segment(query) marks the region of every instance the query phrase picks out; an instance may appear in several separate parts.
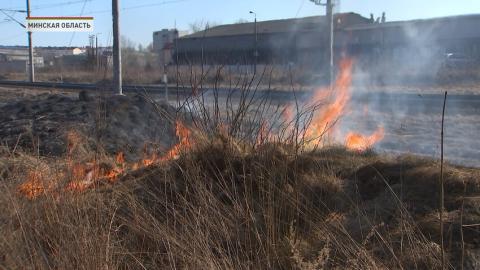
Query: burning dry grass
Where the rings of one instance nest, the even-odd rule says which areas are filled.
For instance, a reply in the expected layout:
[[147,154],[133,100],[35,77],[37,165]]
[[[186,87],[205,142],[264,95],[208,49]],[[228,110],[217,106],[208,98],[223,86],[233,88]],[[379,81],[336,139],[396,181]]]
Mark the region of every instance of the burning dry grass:
[[[380,126],[370,137],[351,132],[346,138],[346,149],[331,147],[315,148],[344,112],[349,99],[351,62],[345,62],[333,92],[319,93],[313,104],[277,111],[280,116],[292,118],[286,127],[273,124],[275,117],[269,117],[265,103],[254,104],[247,94],[256,91],[244,88],[238,108],[227,105],[226,116],[221,116],[217,101],[211,111],[197,94],[184,104],[192,114],[193,129],[177,119],[175,127],[178,143],[164,153],[147,154],[136,162],[127,162],[121,153],[112,156],[103,151],[89,149],[80,135],[71,132],[65,157],[50,158],[28,155],[19,150],[3,149],[0,158],[0,185],[3,195],[0,200],[5,210],[0,213],[0,267],[18,269],[301,269],[435,269],[440,267],[440,249],[438,199],[438,162],[410,157],[393,158],[378,156],[369,150],[372,144],[382,139],[383,130]],[[450,267],[478,268],[479,233],[478,228],[480,221],[478,198],[480,194],[479,170],[447,166],[445,182],[445,244]],[[319,101],[331,94],[333,101],[320,106]],[[299,115],[305,115],[306,125],[301,124]]]
[[[3,152],[1,161],[2,189],[1,205],[5,207],[0,216],[0,264],[3,268],[40,269],[138,269],[162,269],[166,268],[193,269],[387,269],[435,269],[440,265],[437,199],[438,166],[436,162],[409,157],[393,159],[378,156],[370,152],[361,153],[335,148],[299,153],[292,145],[265,143],[254,148],[223,135],[218,135],[210,139],[197,140],[195,147],[167,162],[157,163],[127,173],[112,184],[106,183],[80,193],[61,189],[43,194],[32,201],[20,196],[17,187],[32,168],[39,172],[56,172],[55,163],[19,153]],[[460,259],[460,212],[465,224],[479,223],[478,205],[472,198],[479,195],[478,170],[448,167],[446,182],[446,230],[450,235],[445,239],[452,264],[458,266]],[[464,243],[470,253],[478,244],[478,229],[464,229]],[[465,265],[476,266],[467,257]]]

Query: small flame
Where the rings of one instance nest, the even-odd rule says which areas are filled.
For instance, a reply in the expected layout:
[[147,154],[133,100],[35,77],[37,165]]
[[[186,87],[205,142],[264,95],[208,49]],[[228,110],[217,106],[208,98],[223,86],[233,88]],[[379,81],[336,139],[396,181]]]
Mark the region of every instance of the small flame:
[[375,131],[372,135],[368,136],[353,132],[349,132],[346,137],[345,144],[348,149],[362,152],[370,148],[375,144],[383,139],[385,134],[383,129],[385,128],[381,127]]
[[18,189],[19,192],[29,199],[33,199],[40,195],[44,194],[45,193],[47,189],[45,185],[44,186],[43,176],[42,174],[36,171],[34,171],[29,173],[27,177],[27,181],[19,186]]
[[[48,177],[56,180],[68,176],[70,181],[66,186],[64,190],[80,192],[90,188],[102,182],[113,183],[117,181],[120,176],[126,173],[129,169],[134,170],[149,166],[156,163],[177,159],[182,151],[192,147],[190,131],[181,121],[176,121],[176,135],[180,142],[174,146],[164,155],[160,156],[156,153],[144,158],[139,162],[131,164],[126,163],[124,152],[119,152],[115,157],[115,161],[113,166],[95,161],[83,163],[75,162],[72,157],[73,150],[80,144],[80,136],[74,132],[70,132],[67,136],[68,140],[67,163],[66,161],[65,173]],[[23,195],[29,199],[33,199],[45,193],[53,190],[53,184],[45,185],[47,177],[36,170],[28,173],[27,181],[18,187],[18,191]],[[49,182],[54,184],[54,181]]]
[[176,159],[178,158],[182,150],[190,149],[192,147],[191,138],[191,133],[189,129],[180,121],[176,121],[176,135],[179,139],[179,143],[177,144],[171,149],[162,157],[158,160],[161,161],[165,161],[169,160]]
[[84,164],[75,164],[71,167],[69,169],[72,173],[71,177],[72,181],[66,186],[66,190],[75,191],[82,191],[90,187],[100,180],[112,183],[116,181],[119,176],[125,172],[125,167],[122,163],[117,161],[122,161],[123,153],[119,153],[116,157],[117,164],[113,168],[109,168],[104,164],[98,164],[97,162],[93,162]]

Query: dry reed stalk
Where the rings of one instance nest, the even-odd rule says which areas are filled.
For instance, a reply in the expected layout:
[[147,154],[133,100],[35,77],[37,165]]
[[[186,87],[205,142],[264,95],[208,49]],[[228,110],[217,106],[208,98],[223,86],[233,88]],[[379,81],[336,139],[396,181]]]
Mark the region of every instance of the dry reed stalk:
[[444,201],[444,179],[443,175],[444,153],[444,121],[445,111],[447,96],[447,90],[445,93],[442,113],[441,134],[441,153],[440,176],[440,210],[439,208],[440,214],[440,233],[441,237],[440,241],[441,247],[441,265],[442,269],[445,269],[445,264],[444,245],[443,240],[444,242],[444,227],[443,229],[444,223],[443,217]]

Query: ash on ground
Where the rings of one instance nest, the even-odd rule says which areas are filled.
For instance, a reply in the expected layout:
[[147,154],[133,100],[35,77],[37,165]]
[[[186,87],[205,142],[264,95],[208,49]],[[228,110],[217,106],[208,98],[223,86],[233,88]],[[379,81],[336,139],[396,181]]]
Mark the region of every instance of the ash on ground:
[[131,96],[92,96],[85,92],[81,92],[78,96],[63,94],[43,94],[10,101],[0,107],[0,136],[2,143],[10,149],[21,148],[26,151],[33,151],[45,156],[59,156],[67,152],[67,134],[74,132],[87,139],[89,147],[112,154],[122,152],[126,154],[127,158],[136,159],[142,156],[147,148],[165,150],[176,142],[175,131],[175,108],[164,103],[152,102],[148,97],[138,94]]

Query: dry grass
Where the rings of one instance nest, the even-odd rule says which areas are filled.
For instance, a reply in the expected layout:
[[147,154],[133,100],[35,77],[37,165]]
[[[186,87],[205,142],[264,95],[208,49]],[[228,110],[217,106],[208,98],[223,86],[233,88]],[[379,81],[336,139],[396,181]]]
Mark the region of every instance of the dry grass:
[[[64,189],[70,177],[56,173],[65,167],[66,158],[52,159],[3,148],[0,157],[0,204],[4,209],[0,214],[0,268],[11,269],[438,269],[441,265],[438,201],[439,162],[411,157],[392,158],[378,155],[370,151],[360,153],[334,147],[309,150],[304,147],[305,138],[281,136],[273,140],[258,140],[266,118],[273,121],[265,130],[286,129],[268,114],[271,109],[266,101],[250,99],[249,93],[255,95],[257,89],[245,75],[235,83],[244,87],[238,106],[234,107],[231,100],[227,100],[226,110],[220,110],[218,99],[210,106],[202,101],[202,94],[187,99],[181,106],[196,116],[190,118],[195,130],[195,145],[177,159],[129,172],[113,184],[101,184],[84,192],[74,193]],[[445,166],[445,244],[449,268],[459,267],[461,245],[468,247],[466,254],[474,254],[478,248],[479,231],[474,228],[465,229],[460,238],[461,224],[479,224],[480,218],[476,197],[480,196],[479,170],[448,166]],[[35,200],[28,200],[17,192],[31,170],[44,173],[54,187]],[[112,159],[80,146],[77,158],[87,160],[91,157],[108,164]],[[465,269],[474,269],[478,264],[473,255],[465,259]],[[297,116],[292,134],[301,129]],[[202,84],[202,75],[200,81],[191,78],[191,85]]]
[[[438,170],[436,162],[407,158],[389,160],[369,153],[359,154],[335,148],[297,154],[289,145],[265,144],[254,149],[219,135],[206,140],[174,162],[152,166],[128,174],[113,185],[101,186],[83,193],[48,193],[31,202],[16,192],[28,169],[49,166],[49,170],[55,170],[52,162],[19,153],[14,154],[3,152],[1,163],[1,182],[3,211],[0,216],[0,267],[10,269],[161,269],[165,268],[186,269],[346,269],[434,269],[440,266],[438,215],[435,211],[437,198],[434,193]],[[463,183],[468,184],[469,196],[479,193],[478,171],[448,167],[446,171],[446,215],[447,231],[455,235],[446,244],[453,249],[458,242],[455,212],[460,206],[459,198],[463,195]]]

